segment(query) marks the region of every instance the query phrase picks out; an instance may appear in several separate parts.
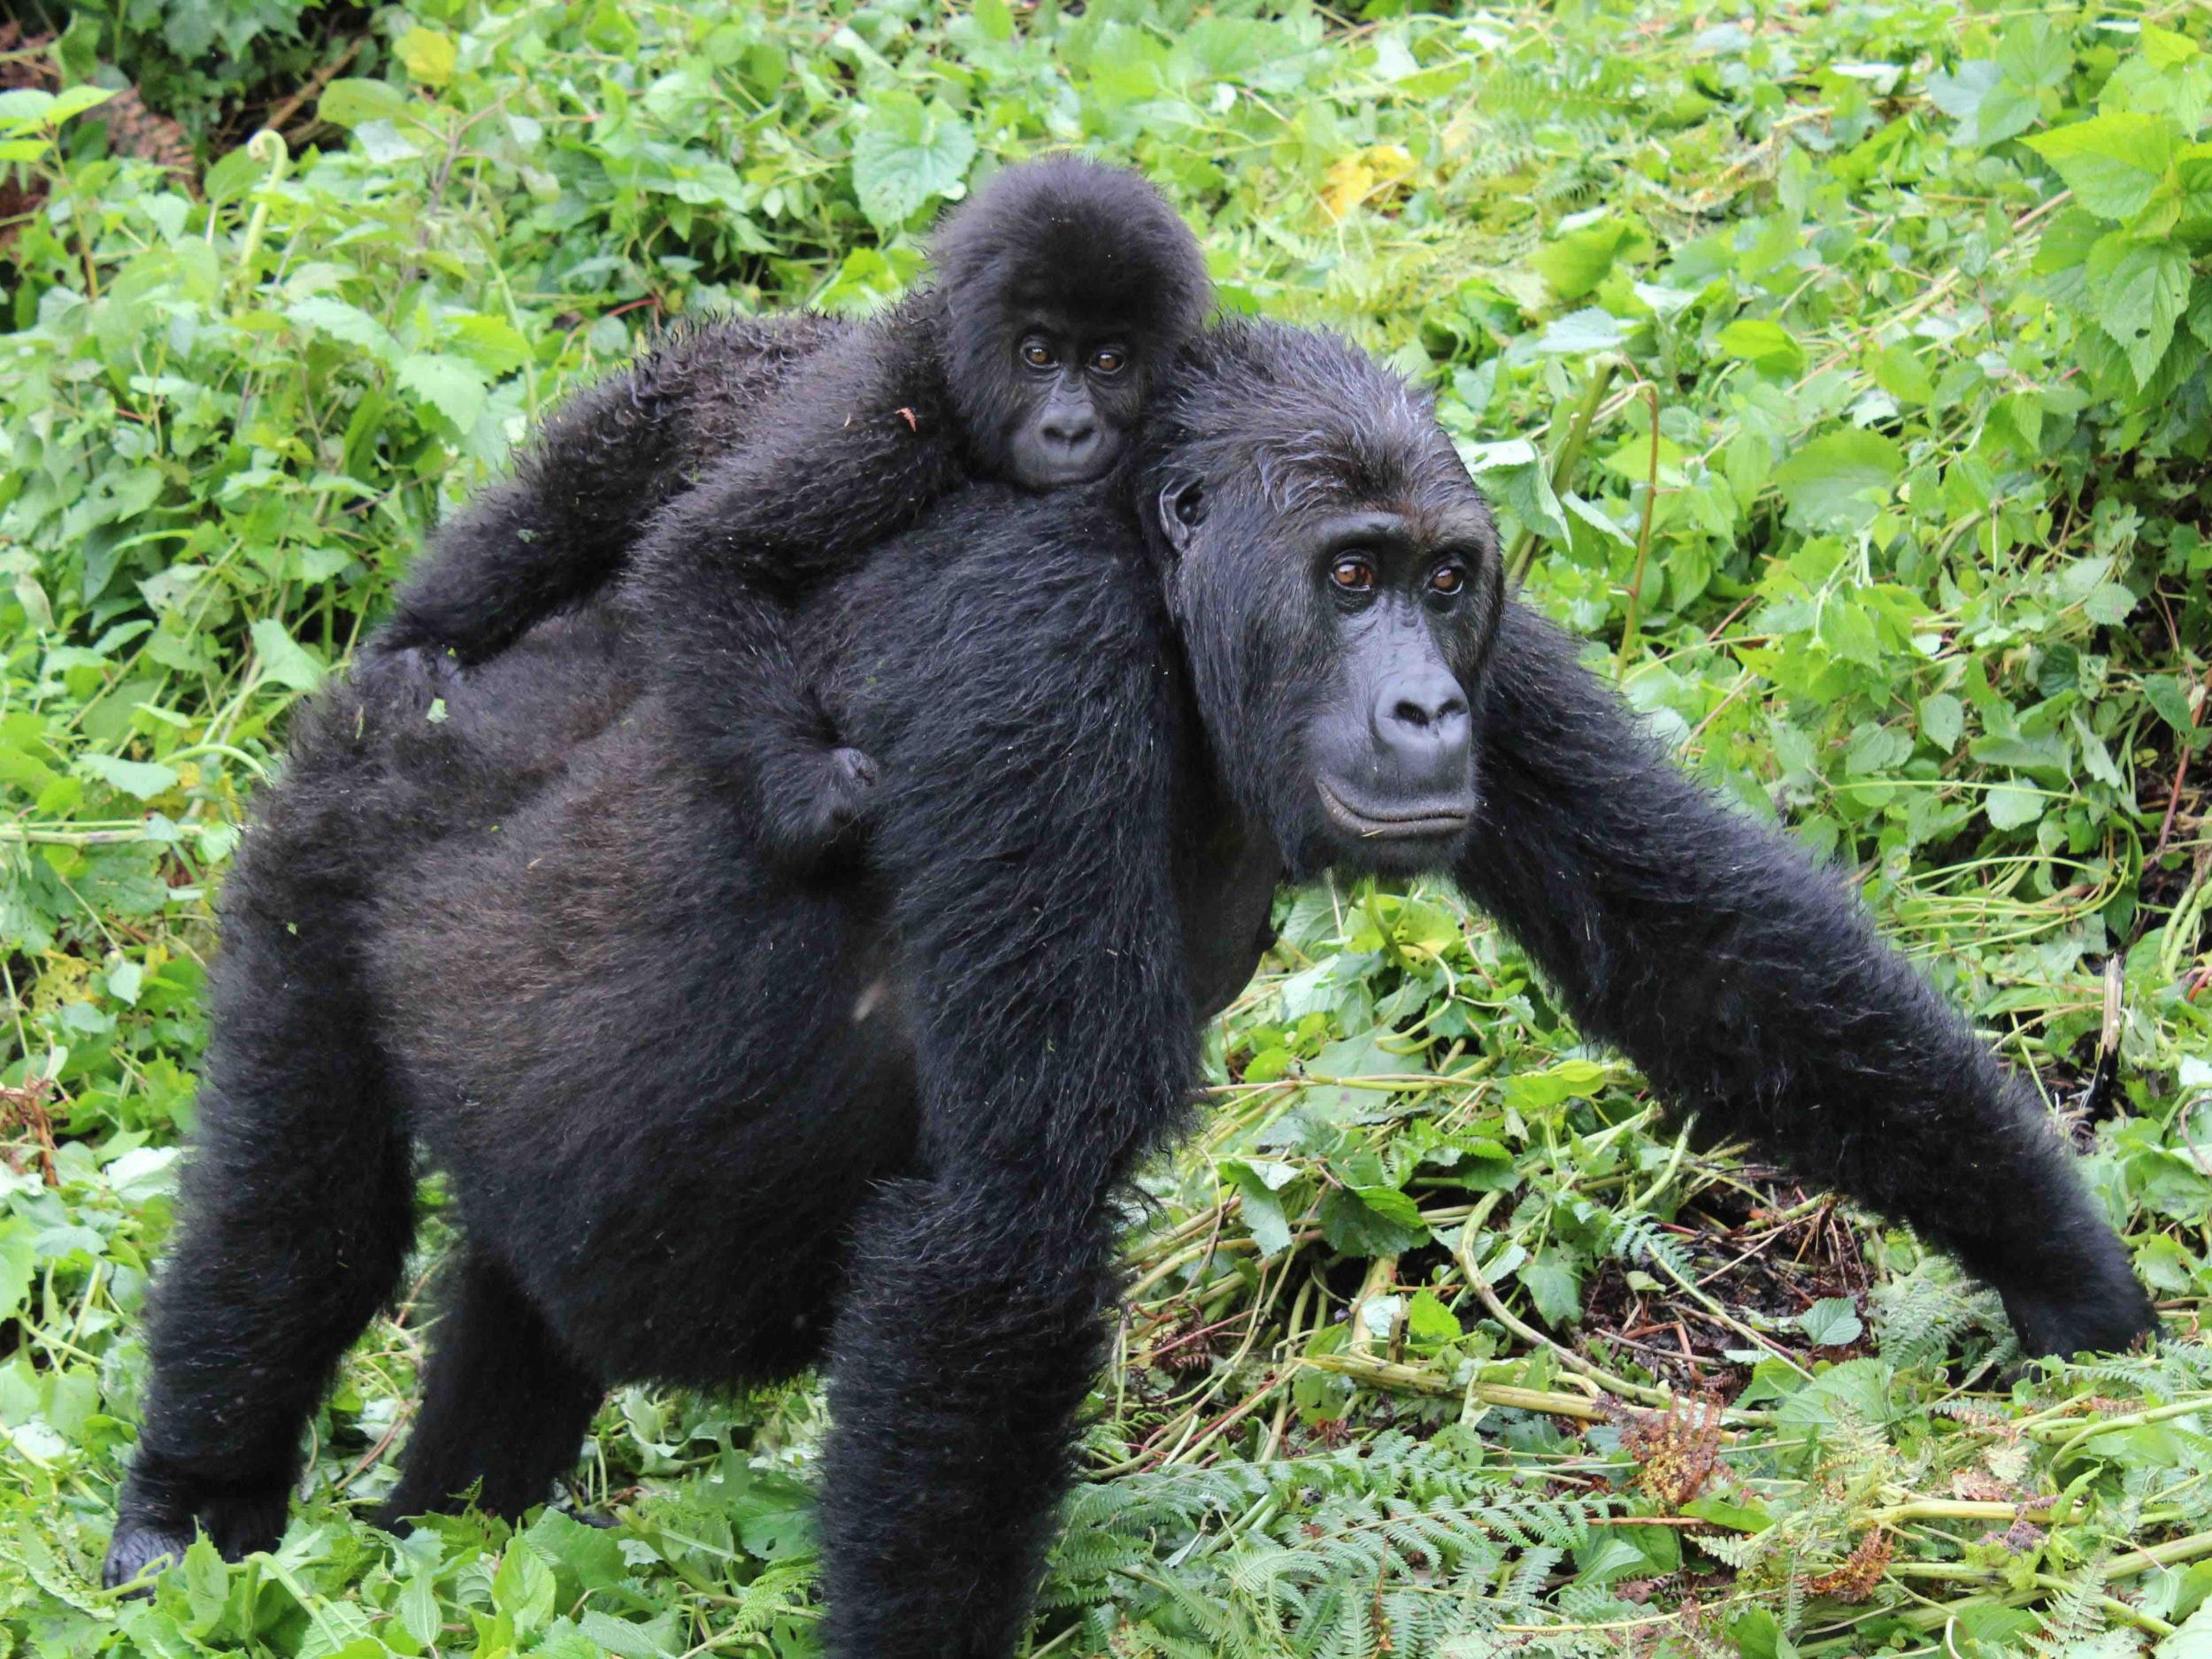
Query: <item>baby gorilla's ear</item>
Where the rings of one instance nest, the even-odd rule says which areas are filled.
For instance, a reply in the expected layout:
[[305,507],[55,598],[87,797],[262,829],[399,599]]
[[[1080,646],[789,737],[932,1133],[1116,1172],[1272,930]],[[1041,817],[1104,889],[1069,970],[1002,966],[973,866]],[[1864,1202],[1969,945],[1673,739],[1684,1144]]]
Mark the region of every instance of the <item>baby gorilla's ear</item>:
[[1207,504],[1202,482],[1183,477],[1171,480],[1162,488],[1157,499],[1157,511],[1162,534],[1178,558],[1188,555],[1194,534],[1205,519]]

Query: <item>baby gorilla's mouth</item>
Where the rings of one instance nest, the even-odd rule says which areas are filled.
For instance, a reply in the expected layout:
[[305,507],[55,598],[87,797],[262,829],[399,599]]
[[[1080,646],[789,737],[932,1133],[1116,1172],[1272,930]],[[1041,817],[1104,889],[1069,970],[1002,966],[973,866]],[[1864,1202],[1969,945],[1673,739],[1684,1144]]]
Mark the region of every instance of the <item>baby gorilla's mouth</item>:
[[1425,839],[1453,835],[1466,828],[1475,806],[1472,798],[1431,800],[1389,805],[1356,804],[1324,777],[1316,781],[1325,815],[1334,826],[1363,839]]

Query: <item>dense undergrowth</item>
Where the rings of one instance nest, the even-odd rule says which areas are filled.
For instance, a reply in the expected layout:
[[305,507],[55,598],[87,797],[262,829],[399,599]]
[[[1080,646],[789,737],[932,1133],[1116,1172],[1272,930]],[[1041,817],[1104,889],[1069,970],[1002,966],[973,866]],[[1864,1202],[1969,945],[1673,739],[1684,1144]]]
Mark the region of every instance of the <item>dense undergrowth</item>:
[[[489,473],[530,418],[669,319],[718,306],[872,307],[912,278],[930,215],[997,160],[1074,142],[1141,166],[1198,225],[1231,304],[1333,326],[1432,385],[1552,610],[1704,774],[1856,872],[1886,924],[2067,1114],[2168,1321],[2156,1354],[2020,1378],[1994,1303],[1944,1263],[1734,1148],[1702,1147],[1563,1018],[1514,947],[1441,888],[1312,891],[1286,900],[1283,946],[1209,1044],[1215,1109],[1131,1235],[1133,1290],[1032,1650],[1078,1654],[2212,1654],[2212,1351],[2197,1342],[2212,1254],[2211,717],[2211,27],[2185,4],[1608,5],[1357,17],[1229,4],[727,8],[671,4],[107,0],[0,49],[7,333],[0,343],[0,1654],[804,1654],[815,1647],[808,1479],[822,1419],[810,1386],[727,1401],[625,1390],[602,1413],[574,1495],[622,1524],[452,1522],[396,1542],[356,1518],[389,1482],[431,1309],[414,1289],[348,1363],[283,1550],[227,1570],[204,1546],[141,1604],[95,1587],[144,1359],[134,1333],[190,1110],[211,894],[292,703],[342,658],[432,524]],[[165,170],[126,142],[134,101],[195,138],[198,165]]]

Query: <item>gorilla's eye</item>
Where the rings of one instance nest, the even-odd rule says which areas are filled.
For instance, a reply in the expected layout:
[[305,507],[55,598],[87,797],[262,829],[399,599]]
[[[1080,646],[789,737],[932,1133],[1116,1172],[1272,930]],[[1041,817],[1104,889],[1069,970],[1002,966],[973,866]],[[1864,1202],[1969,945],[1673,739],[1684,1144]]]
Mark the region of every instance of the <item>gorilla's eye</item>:
[[1466,581],[1464,572],[1457,565],[1447,565],[1439,567],[1430,577],[1429,590],[1435,595],[1445,598],[1454,598],[1463,590]]
[[1094,373],[1109,378],[1118,375],[1127,365],[1128,355],[1122,348],[1107,346],[1092,354],[1088,366]]
[[1330,580],[1340,592],[1362,594],[1371,591],[1375,584],[1376,573],[1372,564],[1363,556],[1348,555],[1337,558],[1331,566]]
[[1019,349],[1021,359],[1030,368],[1041,370],[1052,368],[1056,363],[1055,355],[1048,342],[1040,336],[1032,335],[1022,341]]

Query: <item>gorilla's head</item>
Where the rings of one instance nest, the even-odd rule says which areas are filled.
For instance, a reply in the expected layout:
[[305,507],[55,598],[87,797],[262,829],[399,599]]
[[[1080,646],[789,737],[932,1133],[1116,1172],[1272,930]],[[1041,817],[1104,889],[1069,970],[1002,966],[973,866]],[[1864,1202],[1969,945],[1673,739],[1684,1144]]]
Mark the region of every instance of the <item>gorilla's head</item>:
[[1476,691],[1503,603],[1502,565],[1491,513],[1424,397],[1340,338],[1281,326],[1234,322],[1217,327],[1181,358],[1156,403],[1141,493],[1150,526],[1169,561],[1167,599],[1186,645],[1202,717],[1225,779],[1242,811],[1271,834],[1294,875],[1328,866],[1403,871],[1442,865],[1465,837],[1476,807]]
[[1212,306],[1212,293],[1196,239],[1157,190],[1137,173],[1064,153],[1008,166],[946,219],[932,240],[949,387],[981,472],[1033,490],[1081,484],[1104,476],[1131,447],[1151,383],[1164,363],[1198,333]]

